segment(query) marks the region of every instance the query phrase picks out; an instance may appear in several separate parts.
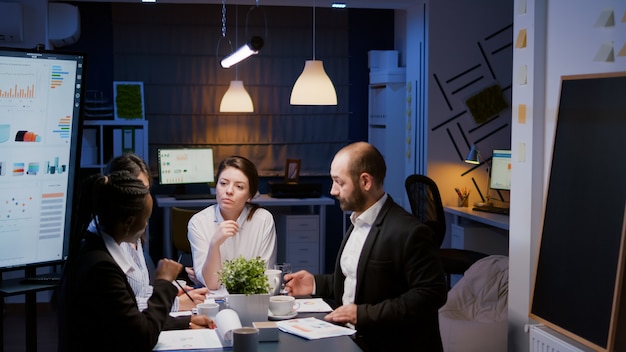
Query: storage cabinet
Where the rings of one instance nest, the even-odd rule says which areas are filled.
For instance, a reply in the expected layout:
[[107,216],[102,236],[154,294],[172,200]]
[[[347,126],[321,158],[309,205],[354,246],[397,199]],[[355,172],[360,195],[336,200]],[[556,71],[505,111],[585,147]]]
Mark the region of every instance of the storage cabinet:
[[314,274],[319,273],[320,264],[319,260],[320,246],[319,215],[315,214],[307,215],[301,215],[279,214],[276,221],[278,245],[278,262],[284,262],[291,263],[293,272],[300,270],[306,270]]
[[118,156],[124,152],[134,152],[148,162],[148,121],[144,120],[85,120],[83,124],[83,129],[81,155],[81,160],[80,164],[82,169],[90,169],[94,172],[103,172],[106,165],[114,156]]

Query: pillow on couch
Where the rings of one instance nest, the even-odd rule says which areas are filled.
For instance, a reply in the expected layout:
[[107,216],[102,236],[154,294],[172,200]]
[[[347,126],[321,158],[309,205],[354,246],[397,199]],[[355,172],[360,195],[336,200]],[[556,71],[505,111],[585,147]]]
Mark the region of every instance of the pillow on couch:
[[460,351],[464,352],[479,351],[507,351],[508,269],[508,256],[492,255],[477,261],[466,271],[464,275],[449,292],[447,302],[439,311],[440,329],[445,352]]

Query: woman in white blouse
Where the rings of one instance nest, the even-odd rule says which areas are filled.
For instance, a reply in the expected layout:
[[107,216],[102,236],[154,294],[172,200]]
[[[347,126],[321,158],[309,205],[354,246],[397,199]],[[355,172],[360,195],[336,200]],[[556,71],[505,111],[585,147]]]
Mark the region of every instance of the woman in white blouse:
[[276,233],[274,221],[271,213],[255,204],[250,203],[258,191],[259,181],[258,173],[254,164],[249,160],[240,156],[231,156],[221,162],[217,171],[216,196],[217,204],[208,207],[194,215],[188,223],[188,237],[192,250],[194,271],[196,278],[210,289],[214,290],[220,288],[219,273],[222,269],[222,262],[241,256],[248,259],[260,257],[264,260],[268,268],[272,268],[276,261]]

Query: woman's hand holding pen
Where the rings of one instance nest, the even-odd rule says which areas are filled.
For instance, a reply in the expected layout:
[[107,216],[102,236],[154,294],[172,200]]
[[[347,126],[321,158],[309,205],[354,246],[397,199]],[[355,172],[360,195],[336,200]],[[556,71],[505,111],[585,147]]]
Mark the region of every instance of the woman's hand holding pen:
[[184,291],[179,292],[179,310],[183,311],[187,311],[195,308],[197,304],[205,302],[206,295],[209,291],[208,288],[204,287],[196,289],[193,289],[187,286],[183,288]]

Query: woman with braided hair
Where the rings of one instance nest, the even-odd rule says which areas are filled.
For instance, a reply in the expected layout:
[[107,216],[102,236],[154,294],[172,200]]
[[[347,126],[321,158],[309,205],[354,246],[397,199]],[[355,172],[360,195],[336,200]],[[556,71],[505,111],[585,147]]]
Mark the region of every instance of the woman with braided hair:
[[91,190],[90,209],[95,222],[95,231],[88,230],[78,252],[69,257],[64,269],[58,293],[59,351],[151,351],[156,343],[161,330],[168,329],[215,327],[213,320],[201,315],[173,318],[168,315],[178,290],[172,283],[182,268],[181,264],[169,259],[161,259],[157,266],[153,284],[154,288],[146,309],[139,311],[134,293],[126,278],[125,270],[129,267],[120,246],[121,243],[135,242],[144,234],[153,206],[153,202],[148,186],[127,171],[116,171],[107,176],[94,174],[85,183]]

